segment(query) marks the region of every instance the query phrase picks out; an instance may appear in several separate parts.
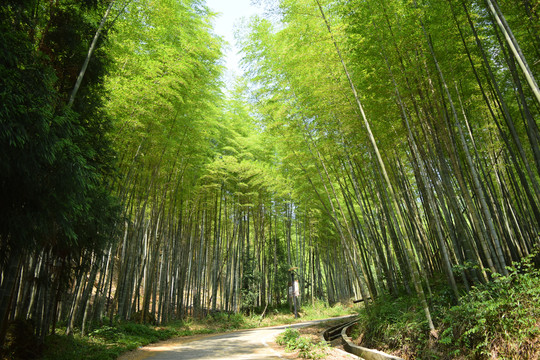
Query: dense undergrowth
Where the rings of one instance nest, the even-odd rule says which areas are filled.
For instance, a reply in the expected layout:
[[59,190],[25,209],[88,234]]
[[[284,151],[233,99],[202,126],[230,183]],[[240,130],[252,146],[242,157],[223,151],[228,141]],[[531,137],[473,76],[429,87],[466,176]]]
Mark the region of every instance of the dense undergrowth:
[[59,328],[55,335],[48,336],[43,347],[36,346],[35,342],[22,330],[17,334],[13,333],[6,354],[1,358],[6,359],[35,359],[40,358],[46,360],[111,360],[126,352],[151,343],[175,337],[217,333],[235,330],[294,323],[330,317],[334,317],[353,313],[358,310],[339,304],[331,307],[317,301],[314,305],[304,306],[300,312],[301,317],[296,320],[287,307],[268,309],[265,316],[257,315],[246,316],[241,314],[231,314],[223,312],[217,312],[200,319],[189,318],[183,321],[172,322],[164,326],[154,326],[131,322],[110,324],[109,320],[91,330],[88,335],[82,336],[78,328],[72,336],[65,335],[64,329]]
[[540,352],[540,270],[534,267],[531,258],[527,258],[521,263],[508,268],[509,273],[506,277],[493,273],[493,281],[473,288],[468,294],[463,295],[455,306],[450,291],[443,285],[432,287],[433,295],[431,301],[432,315],[438,331],[438,340],[429,335],[429,329],[422,309],[416,299],[407,294],[394,299],[389,297],[380,298],[370,307],[369,311],[363,310],[359,313],[360,321],[352,330],[351,336],[358,343],[366,347],[375,348],[409,359],[539,359]]

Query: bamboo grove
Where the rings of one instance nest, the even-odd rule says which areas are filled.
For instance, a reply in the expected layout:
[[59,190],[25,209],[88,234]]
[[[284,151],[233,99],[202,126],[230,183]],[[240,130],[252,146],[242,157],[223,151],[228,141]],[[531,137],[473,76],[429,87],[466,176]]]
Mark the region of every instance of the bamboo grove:
[[213,311],[257,313],[286,302],[290,268],[296,268],[303,303],[321,300],[333,303],[354,298],[373,299],[382,294],[411,293],[425,311],[427,328],[436,336],[428,305],[434,281],[444,280],[456,300],[473,285],[488,282],[538,247],[540,220],[540,132],[540,93],[536,80],[540,67],[540,3],[536,0],[301,0],[259,1],[265,15],[245,20],[238,32],[246,74],[228,91],[223,91],[222,40],[212,32],[213,14],[201,0],[7,1],[0,13],[2,22],[1,163],[2,219],[0,223],[1,271],[0,306],[2,343],[11,323],[28,322],[40,340],[62,325],[68,334],[77,329],[84,333],[98,323],[130,320],[160,324]]

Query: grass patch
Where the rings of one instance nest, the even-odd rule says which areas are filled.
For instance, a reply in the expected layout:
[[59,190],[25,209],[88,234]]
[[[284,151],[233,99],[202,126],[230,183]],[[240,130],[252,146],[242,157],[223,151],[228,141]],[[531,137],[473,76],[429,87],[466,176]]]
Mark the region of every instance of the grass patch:
[[326,354],[326,350],[328,347],[327,343],[323,341],[316,343],[312,342],[308,337],[300,336],[299,330],[288,328],[282,333],[276,337],[276,342],[280,345],[285,346],[286,351],[298,351],[300,356],[307,359],[323,359]]
[[84,337],[77,332],[72,336],[66,336],[61,329],[55,335],[47,337],[43,359],[50,360],[65,360],[76,359],[103,360],[116,359],[119,355],[125,352],[160,340],[164,340],[179,334],[178,330],[171,328],[152,327],[147,325],[131,323],[124,323],[111,326],[105,325],[96,329]]

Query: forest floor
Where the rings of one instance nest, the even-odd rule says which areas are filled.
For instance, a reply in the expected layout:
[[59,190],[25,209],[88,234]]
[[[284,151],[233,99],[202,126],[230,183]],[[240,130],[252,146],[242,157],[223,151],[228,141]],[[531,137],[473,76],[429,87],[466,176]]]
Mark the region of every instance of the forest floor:
[[[146,346],[122,355],[118,360],[141,360],[149,358],[156,360],[177,359],[243,359],[301,359],[307,354],[300,351],[289,351],[275,342],[276,336],[288,329],[297,329],[304,338],[309,339],[309,344],[317,344],[321,342],[322,331],[336,323],[343,322],[343,318],[330,321],[320,320],[297,324],[236,331],[218,334],[178,337]],[[337,348],[314,345],[309,354],[309,358],[336,360],[348,360],[357,358]]]
[[[269,310],[264,318],[257,314],[247,315],[237,314],[217,313],[202,319],[189,318],[181,321],[174,321],[165,326],[153,326],[131,322],[121,323],[110,323],[98,324],[90,329],[83,337],[77,328],[72,336],[66,336],[63,328],[57,328],[56,334],[47,338],[44,351],[42,355],[42,360],[69,360],[74,359],[97,360],[113,360],[133,350],[144,348],[149,349],[155,353],[157,347],[176,346],[201,339],[219,336],[226,333],[236,333],[250,329],[275,327],[279,325],[285,327],[292,326],[296,323],[357,314],[360,308],[356,306],[337,304],[331,307],[321,302],[315,302],[315,304],[304,306],[300,312],[301,318],[296,320],[287,307]],[[126,360],[131,360],[128,354]]]
[[[399,356],[406,360],[437,358],[441,360],[506,358],[540,360],[540,271],[529,262],[511,268],[508,276],[495,275],[492,282],[474,287],[456,300],[444,281],[435,281],[431,287],[433,295],[429,300],[433,318],[439,338],[435,339],[429,336],[429,331],[423,310],[415,297],[405,293],[392,296],[382,295],[369,306],[369,312],[363,308],[339,305],[331,307],[320,304],[302,309],[302,319],[296,319],[285,309],[276,309],[268,312],[267,317],[263,319],[258,315],[245,316],[240,314],[216,314],[200,320],[189,319],[161,327],[132,323],[118,323],[92,328],[85,337],[77,333],[72,336],[66,336],[59,330],[57,334],[48,338],[43,359],[48,360],[113,360],[121,356],[123,360],[137,360],[145,358],[129,358],[136,355],[122,355],[130,350],[142,348],[147,350],[144,356],[155,358],[161,350],[173,350],[178,352],[180,347],[187,347],[199,340],[214,338],[227,344],[226,336],[236,336],[243,333],[252,344],[251,349],[261,356],[260,349],[275,351],[261,357],[252,357],[244,353],[244,359],[272,359],[276,358],[295,359],[310,357],[319,359],[340,360],[353,358],[334,348],[319,345],[321,331],[333,324],[312,324],[299,329],[296,333],[288,328],[298,327],[294,322],[329,318],[354,314],[359,314],[359,323],[350,336],[363,346]],[[281,345],[276,345],[275,336],[288,331],[296,337]],[[261,344],[261,336],[256,335],[255,328],[262,331],[266,344]],[[235,346],[219,344],[224,350]],[[272,328],[277,329],[281,325],[279,331],[273,332]]]
[[[286,326],[276,326],[265,328],[242,330],[225,333],[178,337],[148,345],[120,356],[117,360],[141,360],[150,358],[156,360],[177,358],[188,359],[233,359],[238,358],[269,359],[285,359],[294,360],[307,358],[298,350],[290,351],[274,342],[276,335],[290,328],[297,328],[301,336],[308,339],[312,344],[318,344],[322,341],[321,334],[327,328],[344,320],[340,319],[331,321],[311,321],[308,326],[302,323]],[[357,359],[356,356],[348,354],[338,347],[325,346],[321,348],[317,347],[311,354],[311,358],[334,360],[346,360]]]

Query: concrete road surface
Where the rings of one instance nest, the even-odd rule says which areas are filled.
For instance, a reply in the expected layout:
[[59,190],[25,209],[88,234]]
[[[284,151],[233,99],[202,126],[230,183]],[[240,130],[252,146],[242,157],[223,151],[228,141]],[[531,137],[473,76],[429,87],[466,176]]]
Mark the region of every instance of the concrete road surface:
[[308,326],[325,321],[338,319],[340,318],[333,318],[288,325],[247,330],[213,336],[199,337],[184,340],[181,338],[160,343],[151,346],[145,347],[120,357],[119,360],[140,360],[144,359],[161,360],[188,360],[192,359],[221,360],[256,360],[263,359],[273,360],[282,358],[278,352],[271,348],[268,344],[274,340],[275,336],[282,332],[288,327],[297,328]]

